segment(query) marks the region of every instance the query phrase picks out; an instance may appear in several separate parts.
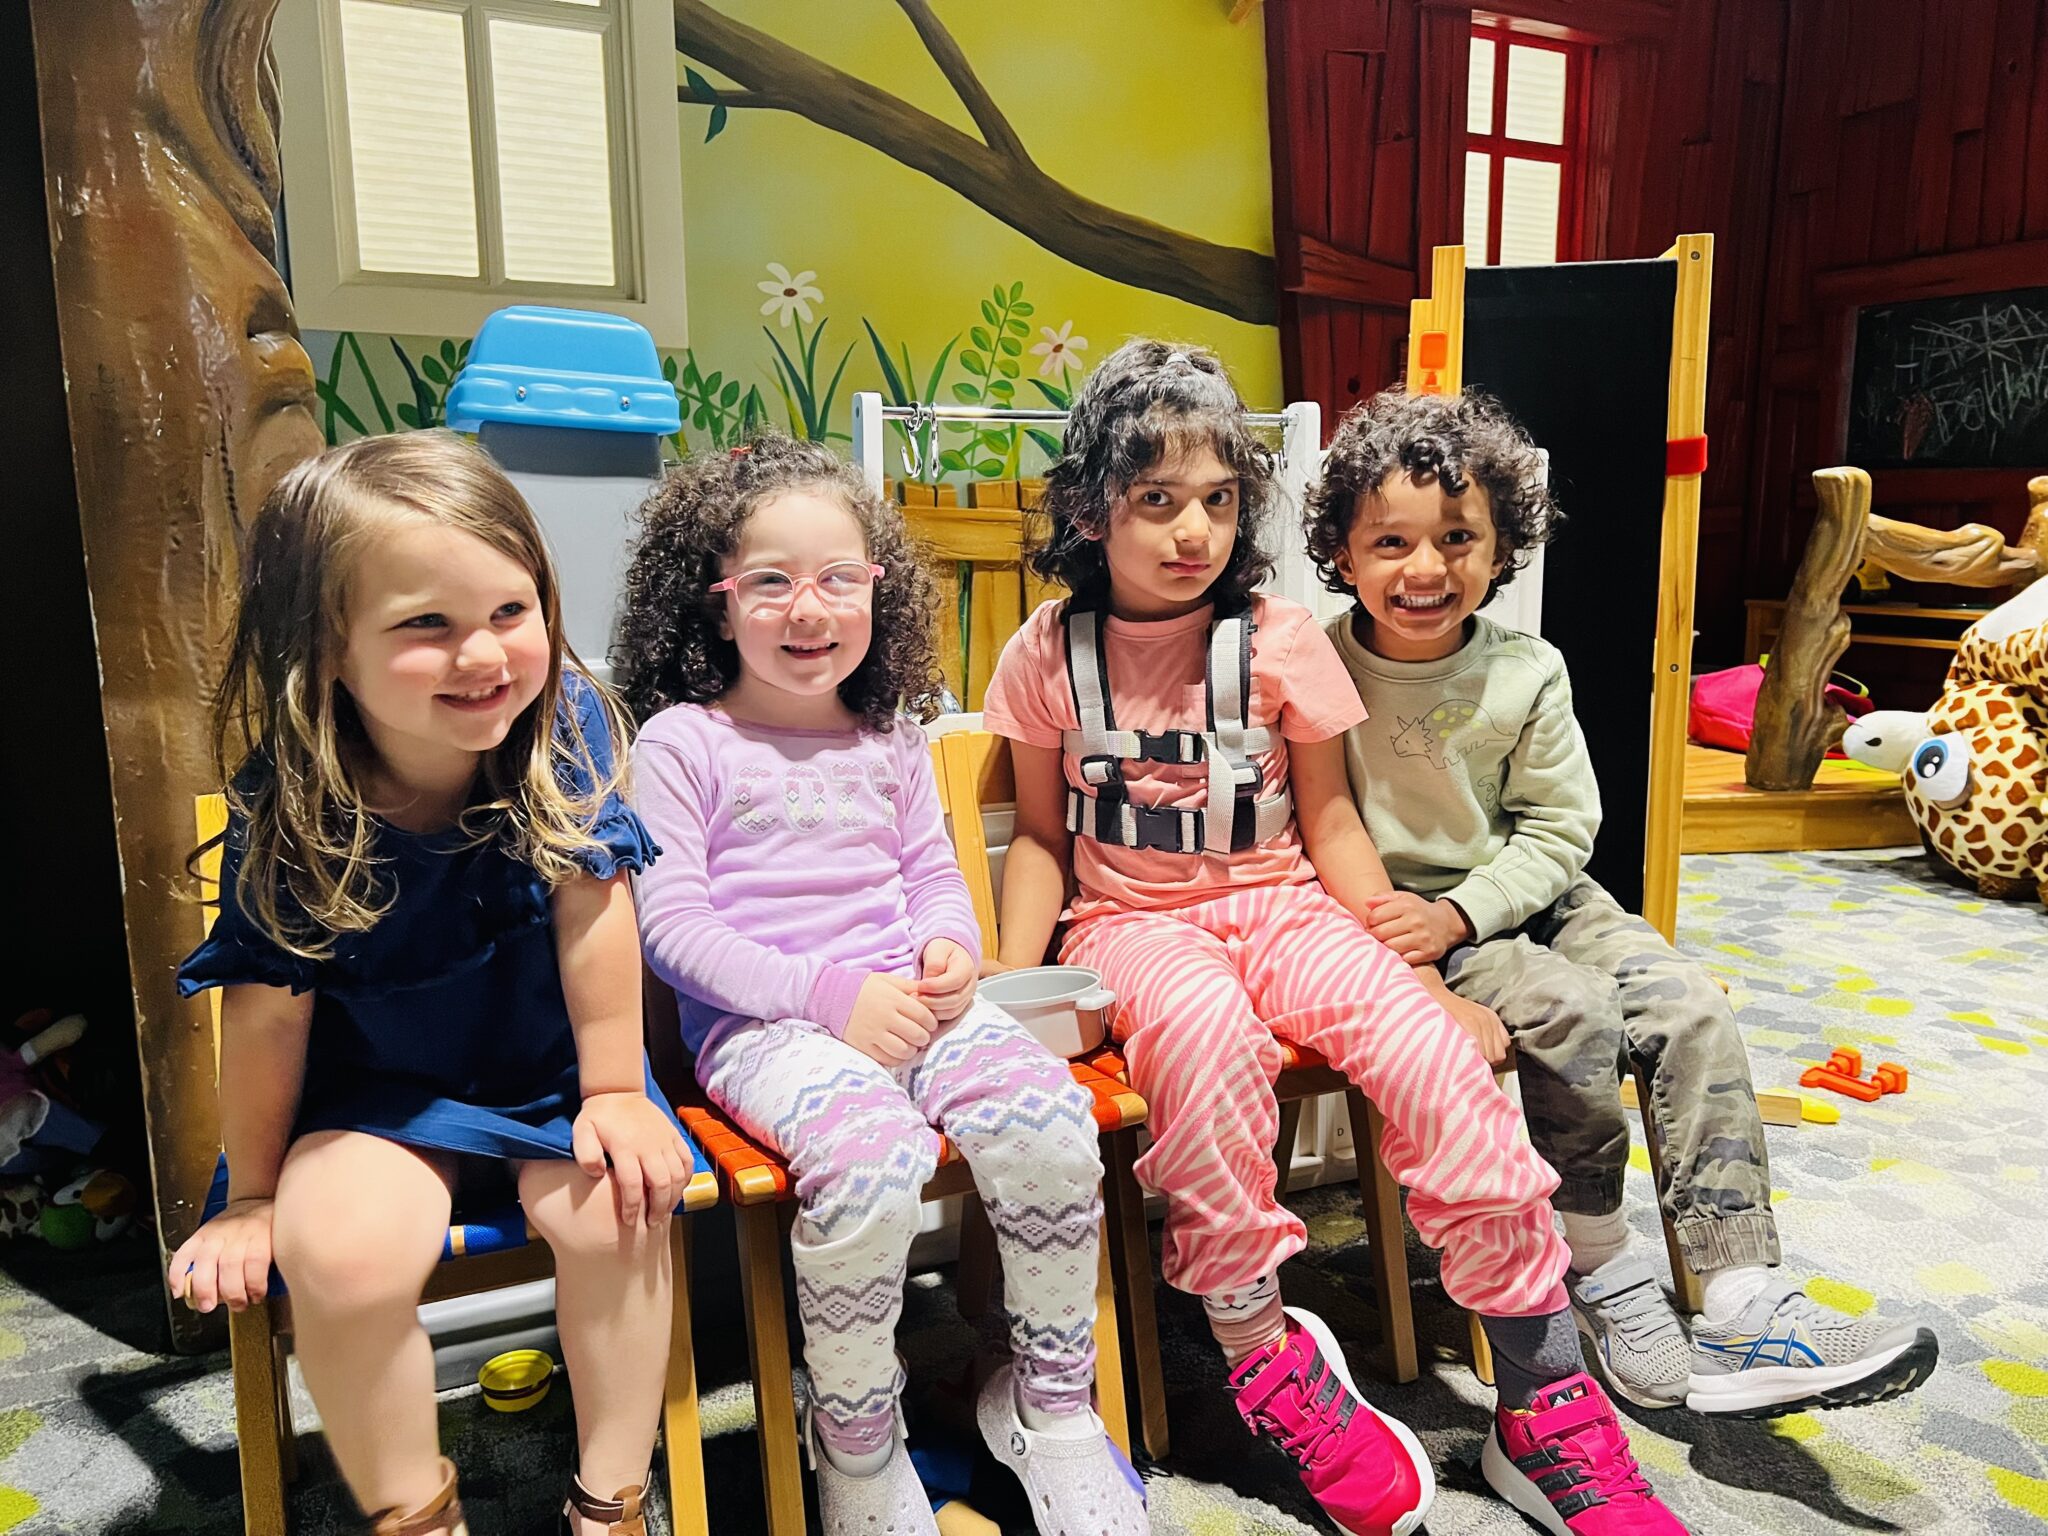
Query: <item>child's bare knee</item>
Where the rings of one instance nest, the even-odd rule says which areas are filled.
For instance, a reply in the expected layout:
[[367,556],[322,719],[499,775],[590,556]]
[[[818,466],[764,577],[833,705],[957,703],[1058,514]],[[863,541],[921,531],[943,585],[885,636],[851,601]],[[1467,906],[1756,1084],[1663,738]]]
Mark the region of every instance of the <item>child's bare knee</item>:
[[416,1305],[426,1277],[440,1257],[438,1236],[431,1244],[416,1223],[395,1222],[370,1205],[350,1202],[348,1208],[324,1212],[279,1205],[273,1227],[273,1257],[293,1296],[324,1311],[369,1312]]

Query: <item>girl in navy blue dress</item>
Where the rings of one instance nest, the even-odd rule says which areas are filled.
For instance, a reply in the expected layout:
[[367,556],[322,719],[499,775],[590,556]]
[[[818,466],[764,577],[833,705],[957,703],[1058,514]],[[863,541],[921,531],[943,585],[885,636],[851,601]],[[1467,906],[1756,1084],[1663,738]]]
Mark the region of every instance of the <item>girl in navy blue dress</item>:
[[215,925],[178,974],[182,993],[223,986],[219,1103],[227,1172],[225,1206],[176,1252],[171,1286],[201,1312],[262,1300],[273,1260],[291,1290],[296,1348],[340,1470],[380,1536],[464,1531],[452,1466],[438,1455],[431,1350],[415,1309],[440,1255],[459,1173],[482,1159],[511,1164],[525,1214],[555,1254],[559,1332],[576,1393],[580,1467],[562,1521],[574,1536],[637,1530],[668,1358],[671,1278],[665,1224],[693,1167],[686,1141],[653,1086],[642,1047],[639,950],[629,877],[659,853],[620,794],[621,716],[563,645],[554,573],[529,507],[484,454],[448,432],[417,432],[356,441],[290,471],[264,506],[246,541],[240,610],[214,726],[231,804]]

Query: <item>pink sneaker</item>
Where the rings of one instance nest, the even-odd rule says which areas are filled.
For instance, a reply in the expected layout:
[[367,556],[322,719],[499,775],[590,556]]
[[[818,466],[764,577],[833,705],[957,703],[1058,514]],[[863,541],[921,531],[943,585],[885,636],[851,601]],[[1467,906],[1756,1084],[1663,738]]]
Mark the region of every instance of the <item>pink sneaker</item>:
[[1229,1380],[1239,1413],[1254,1432],[1271,1441],[1297,1462],[1304,1486],[1346,1536],[1407,1536],[1419,1526],[1433,1499],[1435,1486],[1430,1463],[1411,1430],[1376,1410],[1358,1395],[1341,1350],[1327,1325],[1315,1315],[1290,1307],[1284,1340],[1242,1361]]
[[1481,1469],[1487,1483],[1505,1501],[1554,1536],[1687,1536],[1686,1527],[1655,1497],[1635,1460],[1611,1405],[1591,1376],[1579,1373],[1543,1389],[1528,1412],[1497,1408],[1495,1428],[1482,1450]]

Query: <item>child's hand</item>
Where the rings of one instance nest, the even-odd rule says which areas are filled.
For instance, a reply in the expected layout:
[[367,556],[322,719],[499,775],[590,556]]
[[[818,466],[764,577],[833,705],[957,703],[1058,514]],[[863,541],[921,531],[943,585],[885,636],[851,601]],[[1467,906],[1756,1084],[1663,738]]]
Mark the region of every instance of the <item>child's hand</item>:
[[928,1044],[938,1023],[931,1008],[917,996],[921,984],[878,972],[869,975],[858,994],[842,1038],[853,1047],[887,1067],[909,1061]]
[[953,939],[935,938],[925,946],[921,956],[921,975],[919,994],[938,1022],[950,1022],[964,1013],[973,1000],[977,978],[971,953]]
[[206,1222],[180,1246],[169,1263],[168,1276],[172,1295],[203,1315],[223,1303],[234,1313],[265,1299],[272,1258],[273,1199],[266,1197],[231,1199],[221,1213]]
[[1510,1044],[1508,1032],[1495,1012],[1481,1004],[1453,995],[1444,1000],[1446,1011],[1471,1035],[1489,1066],[1497,1067],[1505,1060]]
[[1473,935],[1463,912],[1452,901],[1434,901],[1410,892],[1391,892],[1367,898],[1367,931],[1411,965],[1430,964]]
[[692,1163],[680,1133],[643,1090],[601,1093],[585,1097],[572,1131],[572,1152],[579,1166],[593,1178],[603,1178],[608,1162],[615,1182],[620,1223],[629,1228],[643,1222],[651,1228],[670,1218],[687,1182]]

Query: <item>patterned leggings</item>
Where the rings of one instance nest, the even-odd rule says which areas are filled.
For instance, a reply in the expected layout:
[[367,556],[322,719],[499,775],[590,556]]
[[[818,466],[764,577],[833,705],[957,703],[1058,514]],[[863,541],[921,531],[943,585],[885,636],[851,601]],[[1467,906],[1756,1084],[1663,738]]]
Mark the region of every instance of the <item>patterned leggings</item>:
[[1238,1288],[1300,1250],[1306,1240],[1302,1222],[1276,1200],[1278,1035],[1316,1050],[1379,1107],[1388,1123],[1381,1150],[1392,1175],[1409,1190],[1408,1215],[1425,1242],[1442,1250],[1444,1288],[1460,1306],[1497,1317],[1549,1313],[1567,1305],[1560,1281],[1569,1260],[1546,1199],[1559,1180],[1520,1135],[1520,1121],[1469,1037],[1424,991],[1411,970],[1317,884],[1247,888],[1176,910],[1116,912],[1083,920],[1066,937],[1062,960],[1096,969],[1116,994],[1132,1084],[1148,1103],[1153,1144],[1136,1169],[1141,1182],[1168,1203],[1162,1273],[1179,1290],[1201,1294]]
[[814,1024],[800,1020],[754,1021],[714,1035],[697,1057],[697,1074],[710,1098],[752,1136],[790,1162],[799,1206],[791,1240],[798,1300],[819,1433],[840,1451],[858,1454],[886,1445],[902,1380],[895,1347],[909,1248],[920,1226],[920,1190],[935,1170],[942,1130],[966,1158],[997,1237],[1020,1391],[1035,1405],[1057,1414],[1087,1408],[1093,1377],[1101,1166],[1090,1101],[1066,1068],[1001,1008],[978,1000],[910,1063],[886,1068]]

